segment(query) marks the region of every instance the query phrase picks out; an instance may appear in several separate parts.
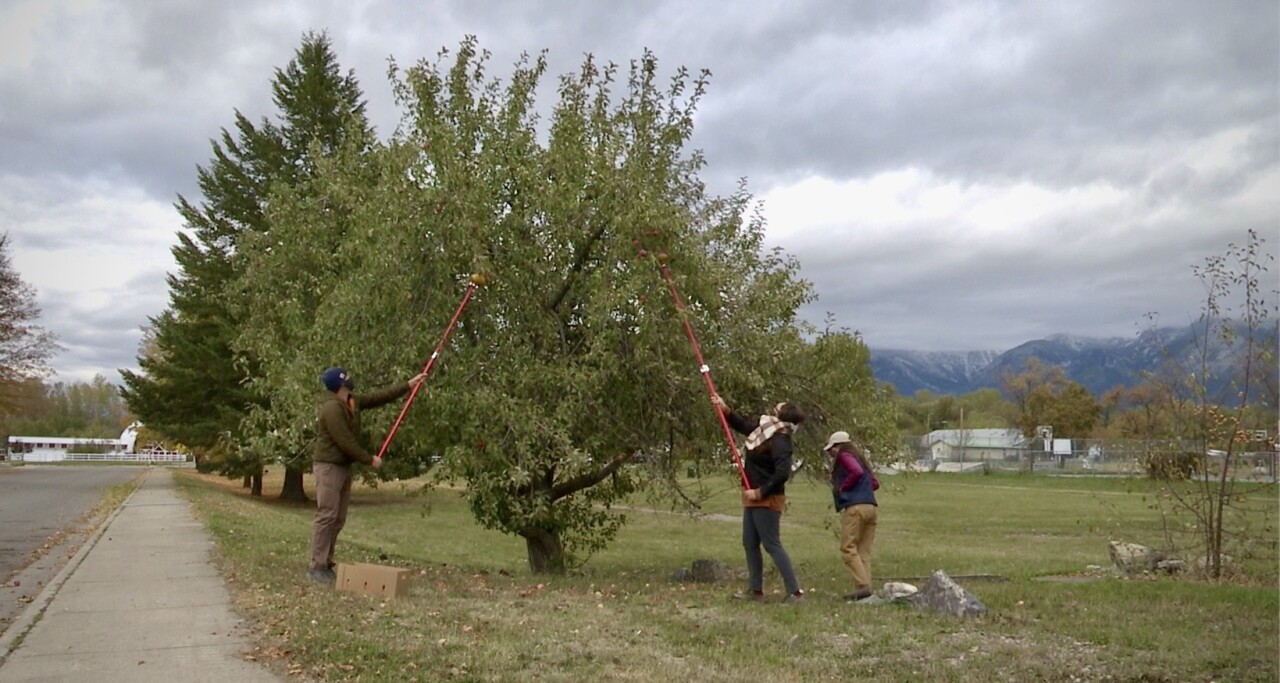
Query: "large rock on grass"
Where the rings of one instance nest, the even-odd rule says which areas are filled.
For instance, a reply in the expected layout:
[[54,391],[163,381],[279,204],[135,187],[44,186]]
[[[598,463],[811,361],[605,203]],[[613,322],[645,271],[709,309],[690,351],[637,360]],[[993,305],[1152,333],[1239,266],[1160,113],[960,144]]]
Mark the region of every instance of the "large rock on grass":
[[987,612],[987,608],[975,596],[964,589],[943,571],[939,570],[934,572],[919,591],[909,599],[912,605],[918,609],[949,614],[959,617],[981,616]]
[[1109,551],[1112,561],[1120,572],[1129,575],[1155,571],[1159,563],[1167,559],[1163,552],[1139,544],[1123,542],[1109,541]]

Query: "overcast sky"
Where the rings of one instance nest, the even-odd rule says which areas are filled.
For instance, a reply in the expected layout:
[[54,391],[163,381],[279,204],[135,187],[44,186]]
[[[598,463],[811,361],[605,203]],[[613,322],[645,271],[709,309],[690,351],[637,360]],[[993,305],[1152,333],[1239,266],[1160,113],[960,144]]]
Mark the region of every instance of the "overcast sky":
[[553,76],[575,69],[585,52],[623,65],[651,48],[668,75],[681,65],[713,72],[692,143],[709,157],[704,179],[720,194],[745,177],[769,222],[769,241],[796,255],[821,299],[801,313],[816,324],[830,311],[839,327],[860,331],[872,349],[1001,350],[1056,333],[1095,337],[1131,337],[1154,312],[1163,324],[1182,325],[1197,317],[1204,293],[1190,269],[1257,229],[1273,253],[1280,244],[1280,4],[1273,0],[1054,1],[1050,2],[782,0],[737,3],[435,0],[163,0],[0,0],[0,230],[10,234],[12,260],[22,278],[37,289],[41,326],[57,334],[65,350],[53,360],[57,380],[76,381],[134,366],[141,326],[167,306],[165,275],[175,267],[169,251],[182,224],[171,205],[179,194],[197,201],[196,168],[211,159],[210,141],[239,109],[254,120],[273,114],[269,86],[274,69],[286,65],[307,30],[327,30],[342,66],[356,71],[380,134],[387,136],[399,119],[385,75],[388,56],[408,65],[474,34],[492,54],[495,75],[524,52],[548,51]]

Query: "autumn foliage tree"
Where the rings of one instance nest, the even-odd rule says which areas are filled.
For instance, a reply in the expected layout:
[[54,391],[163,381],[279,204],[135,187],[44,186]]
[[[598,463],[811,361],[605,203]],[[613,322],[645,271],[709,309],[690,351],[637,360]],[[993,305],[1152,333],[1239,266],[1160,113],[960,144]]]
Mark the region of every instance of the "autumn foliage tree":
[[31,393],[22,415],[10,421],[9,426],[16,433],[40,435],[115,439],[131,421],[117,387],[100,374],[88,382],[58,382],[50,384],[38,383],[38,390]]
[[1086,438],[1090,436],[1101,415],[1102,408],[1095,397],[1081,385],[1066,379],[1065,372],[1060,366],[1049,365],[1032,356],[1021,373],[1006,371],[1001,378],[1002,389],[1014,407],[1013,422],[1026,436],[1034,436],[1036,426],[1051,425],[1056,435],[1069,438]]
[[11,261],[9,233],[0,234],[0,417],[13,414],[18,408],[20,398],[25,395],[24,387],[48,375],[50,371],[48,361],[58,349],[55,336],[35,323],[40,311],[36,302],[34,289],[19,276]]
[[[1191,550],[1202,573],[1213,580],[1229,576],[1241,567],[1236,562],[1245,558],[1266,561],[1273,567],[1276,559],[1276,528],[1255,525],[1253,512],[1275,505],[1274,484],[1244,481],[1237,466],[1243,451],[1267,449],[1274,453],[1277,445],[1272,430],[1280,417],[1274,386],[1277,369],[1277,304],[1265,299],[1275,280],[1267,276],[1276,258],[1256,231],[1250,230],[1246,242],[1229,244],[1224,253],[1209,257],[1192,271],[1206,291],[1195,347],[1184,355],[1170,357],[1169,365],[1177,370],[1165,374],[1166,382],[1150,382],[1144,392],[1165,405],[1165,422],[1149,424],[1157,430],[1146,438],[1178,446],[1176,454],[1192,458],[1194,475],[1191,484],[1179,481],[1162,482],[1159,503],[1173,522],[1165,526],[1171,551]],[[1226,364],[1214,363],[1217,356],[1225,356]]]

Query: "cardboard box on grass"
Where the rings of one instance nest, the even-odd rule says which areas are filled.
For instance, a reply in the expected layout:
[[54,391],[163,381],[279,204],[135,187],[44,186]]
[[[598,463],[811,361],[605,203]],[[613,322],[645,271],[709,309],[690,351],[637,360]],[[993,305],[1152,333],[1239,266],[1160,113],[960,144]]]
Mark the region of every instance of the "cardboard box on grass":
[[410,586],[411,572],[407,569],[363,563],[337,564],[336,590],[371,596],[400,597],[407,594]]

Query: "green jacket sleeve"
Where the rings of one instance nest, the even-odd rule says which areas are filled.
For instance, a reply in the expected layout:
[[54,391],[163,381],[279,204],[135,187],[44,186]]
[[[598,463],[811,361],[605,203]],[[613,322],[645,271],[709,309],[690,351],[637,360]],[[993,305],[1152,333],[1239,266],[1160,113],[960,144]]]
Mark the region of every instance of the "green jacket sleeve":
[[354,460],[367,464],[371,464],[374,457],[361,446],[357,437],[351,430],[347,422],[343,407],[335,401],[324,404],[321,408],[319,419],[321,428],[328,437],[331,443],[343,453]]
[[365,394],[356,395],[355,398],[360,409],[368,409],[375,408],[390,402],[408,393],[410,389],[408,382],[403,382]]

